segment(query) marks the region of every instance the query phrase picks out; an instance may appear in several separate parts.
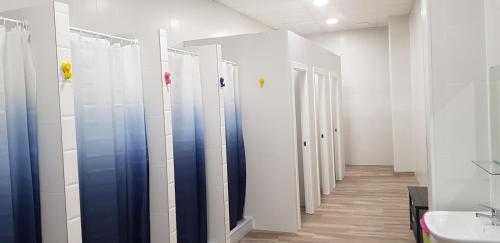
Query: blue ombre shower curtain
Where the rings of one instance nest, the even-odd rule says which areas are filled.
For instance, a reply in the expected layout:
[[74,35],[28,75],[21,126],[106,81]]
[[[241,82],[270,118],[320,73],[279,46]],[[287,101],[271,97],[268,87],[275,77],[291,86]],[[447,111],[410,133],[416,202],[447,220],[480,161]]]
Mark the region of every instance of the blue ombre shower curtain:
[[147,151],[139,45],[121,46],[117,44],[110,44],[108,40],[88,38],[73,33],[71,38],[76,121],[82,221],[82,235],[84,243],[150,243],[149,216],[148,157]]
[[245,150],[242,130],[238,80],[238,66],[227,62],[221,62],[221,73],[226,85],[223,89],[224,97],[225,122],[226,134],[226,143],[228,182],[230,228],[232,229],[236,227],[239,221],[243,219],[246,193],[246,169]]
[[175,53],[169,53],[169,65],[172,81],[171,88],[174,153],[174,161],[176,201],[177,239],[179,243],[207,243],[207,216],[206,193],[205,158],[202,99],[201,90],[201,81],[199,67],[199,58],[195,56]]
[[40,211],[37,138],[36,97],[36,76],[30,48],[28,31],[17,27],[7,32],[5,26],[0,26],[0,243],[36,243],[41,242],[40,227]]

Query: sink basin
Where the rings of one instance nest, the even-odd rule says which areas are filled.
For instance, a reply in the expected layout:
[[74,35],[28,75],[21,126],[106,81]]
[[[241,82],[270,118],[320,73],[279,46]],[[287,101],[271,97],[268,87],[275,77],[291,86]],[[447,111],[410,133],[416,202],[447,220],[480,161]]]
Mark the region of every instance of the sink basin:
[[455,212],[433,211],[425,214],[425,221],[431,233],[431,234],[438,243],[500,243],[500,226],[493,226],[489,219],[481,218],[477,218],[474,212]]

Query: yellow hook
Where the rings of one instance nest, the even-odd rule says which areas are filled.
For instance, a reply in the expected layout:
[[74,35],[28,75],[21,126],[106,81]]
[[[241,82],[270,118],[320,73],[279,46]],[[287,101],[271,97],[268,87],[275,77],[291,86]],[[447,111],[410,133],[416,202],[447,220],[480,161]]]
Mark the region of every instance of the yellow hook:
[[64,74],[65,81],[66,80],[68,80],[72,78],[72,70],[71,72],[72,67],[71,63],[70,63],[66,61],[61,64],[61,69]]
[[262,77],[259,81],[261,89],[262,87],[263,89],[265,81]]

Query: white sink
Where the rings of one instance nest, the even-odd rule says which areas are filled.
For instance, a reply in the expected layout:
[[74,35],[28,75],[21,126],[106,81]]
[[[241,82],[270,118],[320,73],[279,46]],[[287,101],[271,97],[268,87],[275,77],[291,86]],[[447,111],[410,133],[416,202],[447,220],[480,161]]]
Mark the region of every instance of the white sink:
[[500,243],[500,226],[493,226],[489,219],[481,218],[477,218],[475,212],[455,212],[433,211],[425,214],[425,221],[433,237],[440,243]]

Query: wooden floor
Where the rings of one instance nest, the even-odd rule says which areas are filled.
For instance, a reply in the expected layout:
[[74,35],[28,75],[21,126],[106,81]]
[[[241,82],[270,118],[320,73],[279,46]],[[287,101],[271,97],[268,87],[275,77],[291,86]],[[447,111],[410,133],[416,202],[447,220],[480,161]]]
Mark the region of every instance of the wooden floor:
[[302,215],[302,228],[298,234],[255,231],[249,233],[240,243],[292,242],[323,243],[416,243],[409,228],[409,220],[407,186],[417,184],[415,176],[408,174],[393,174],[393,167],[381,166],[348,166],[344,181],[338,182],[334,194],[322,197],[322,205],[316,211],[314,215]]

